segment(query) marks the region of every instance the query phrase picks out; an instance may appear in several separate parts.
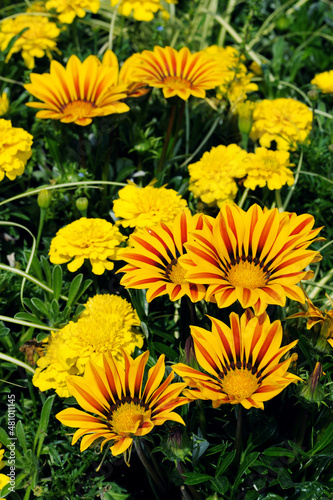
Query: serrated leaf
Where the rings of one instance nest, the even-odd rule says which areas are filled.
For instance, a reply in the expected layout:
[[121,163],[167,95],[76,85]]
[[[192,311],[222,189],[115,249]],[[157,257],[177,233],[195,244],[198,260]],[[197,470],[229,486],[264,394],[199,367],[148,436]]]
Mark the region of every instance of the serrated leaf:
[[57,265],[55,265],[52,271],[52,288],[54,292],[53,297],[56,301],[58,301],[60,296],[63,282],[63,275],[61,266]]

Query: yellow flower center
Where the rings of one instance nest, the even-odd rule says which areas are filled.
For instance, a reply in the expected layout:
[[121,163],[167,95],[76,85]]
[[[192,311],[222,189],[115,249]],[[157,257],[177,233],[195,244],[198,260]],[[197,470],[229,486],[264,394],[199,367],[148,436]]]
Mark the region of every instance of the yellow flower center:
[[191,87],[191,82],[179,76],[169,76],[163,79],[164,83],[168,85],[173,89],[186,89]]
[[264,287],[267,283],[266,274],[261,267],[257,265],[252,262],[240,261],[240,262],[232,266],[228,273],[227,278],[231,285],[235,287],[245,288],[253,290],[257,288]]
[[90,115],[96,107],[97,106],[93,103],[89,101],[79,100],[71,102],[65,104],[61,107],[61,111],[65,114],[76,116],[80,118],[86,117]]
[[181,285],[189,282],[185,279],[186,271],[176,259],[173,259],[169,265],[167,266],[166,273],[167,278],[172,282],[176,284]]
[[227,375],[223,379],[222,385],[224,393],[225,392],[230,396],[231,396],[240,401],[245,399],[251,396],[257,390],[259,386],[258,382],[258,378],[250,371],[246,369],[237,369],[234,371],[229,371]]
[[147,419],[145,416],[149,418],[150,414],[150,410],[147,410],[139,404],[125,402],[118,407],[112,414],[112,418],[111,422],[112,426],[114,432],[120,435],[134,434],[137,430],[142,422]]

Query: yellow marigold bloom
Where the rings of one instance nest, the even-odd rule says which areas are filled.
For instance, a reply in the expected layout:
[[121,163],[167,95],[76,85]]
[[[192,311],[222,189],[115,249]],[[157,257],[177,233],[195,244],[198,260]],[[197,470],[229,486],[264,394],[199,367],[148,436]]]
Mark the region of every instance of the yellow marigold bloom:
[[313,113],[306,105],[294,99],[283,98],[271,100],[266,99],[260,102],[256,103],[253,116],[253,124],[250,134],[250,138],[254,141],[259,140],[260,145],[270,149],[272,141],[275,141],[279,150],[286,150],[295,149],[298,142],[303,143],[307,139],[312,127]]
[[[111,356],[105,354],[103,369],[92,361],[88,363],[84,377],[70,377],[68,384],[75,398],[84,411],[73,408],[67,408],[56,415],[60,422],[70,427],[79,427],[73,437],[72,446],[82,437],[80,450],[84,451],[98,439],[102,439],[101,450],[106,443],[112,441],[110,448],[114,456],[124,454],[126,464],[129,461],[133,438],[147,435],[156,426],[161,425],[166,421],[173,421],[184,424],[183,418],[172,410],[187,403],[187,399],[178,396],[187,384],[181,383],[171,383],[174,377],[173,372],[162,382],[165,370],[164,355],[161,355],[156,364],[149,370],[146,384],[143,386],[143,376],[149,356],[149,350],[134,359],[125,353],[125,368]],[[89,414],[94,412],[95,416]]]
[[[121,15],[125,16],[129,16],[132,14],[134,18],[139,21],[149,21],[153,20],[154,16],[157,12],[161,11],[165,19],[169,19],[169,14],[163,7],[160,0],[111,0],[111,6],[115,6],[118,5],[118,10]],[[169,4],[174,4],[178,2],[175,0],[164,0]]]
[[214,59],[222,72],[223,76],[216,95],[221,100],[225,95],[234,107],[245,100],[247,96],[247,93],[258,90],[258,85],[250,81],[254,75],[247,72],[247,69],[243,62],[245,58],[239,54],[238,50],[230,46],[224,48],[214,45],[205,49],[204,52]]
[[[4,449],[0,449],[0,470],[4,468],[5,467],[5,463],[3,459],[5,451]],[[0,448],[2,448],[2,443],[0,443]]]
[[131,70],[131,76],[136,81],[144,82],[152,87],[163,89],[164,97],[169,98],[176,95],[186,101],[191,95],[201,98],[205,98],[206,90],[215,88],[221,82],[222,76],[221,71],[216,63],[216,61],[203,52],[197,52],[192,54],[186,46],[178,51],[171,47],[164,47],[155,46],[153,51],[146,50],[139,54],[133,59],[133,66]]
[[0,117],[6,114],[9,109],[9,102],[8,95],[4,92],[3,92],[0,98]]
[[51,61],[50,73],[39,74],[31,73],[30,77],[31,83],[25,85],[26,90],[43,102],[28,102],[27,106],[42,109],[35,116],[44,119],[50,118],[59,120],[64,123],[75,123],[82,126],[89,125],[94,117],[126,112],[130,108],[120,100],[126,97],[126,85],[109,86],[114,78],[114,69],[101,64],[95,56],[90,56],[82,62],[73,54],[67,62],[66,68],[56,61]]
[[5,51],[11,40],[23,30],[26,29],[13,44],[6,58],[7,63],[13,54],[22,51],[22,56],[26,66],[30,69],[35,68],[35,57],[40,58],[46,54],[50,59],[52,58],[51,51],[55,51],[59,52],[56,47],[56,40],[60,33],[59,29],[55,23],[49,21],[47,17],[25,14],[9,19],[5,19],[0,25],[0,50]]
[[179,259],[182,266],[187,268],[186,279],[194,283],[208,285],[206,300],[215,300],[220,308],[228,307],[238,300],[244,309],[252,307],[257,315],[263,313],[269,304],[284,306],[287,298],[303,303],[305,299],[303,291],[297,284],[302,280],[311,278],[314,273],[303,271],[309,264],[321,258],[319,252],[307,249],[322,228],[313,230],[314,218],[308,214],[298,216],[294,213],[279,212],[277,208],[263,211],[257,204],[252,205],[247,212],[235,205],[225,204],[215,219],[204,217],[203,229],[193,231],[189,240],[185,245],[188,255]]
[[10,180],[14,180],[18,175],[22,175],[24,171],[26,163],[32,154],[31,148],[32,144],[33,136],[21,128],[12,127],[10,120],[0,119],[0,181],[4,178],[5,174]]
[[329,70],[331,71],[326,71],[322,73],[317,74],[311,81],[311,84],[315,85],[324,93],[333,93],[333,70]]
[[118,296],[105,294],[90,298],[85,305],[86,309],[76,323],[71,322],[59,331],[50,333],[45,346],[45,355],[38,360],[33,382],[41,391],[55,389],[57,394],[61,397],[67,397],[71,395],[66,382],[68,375],[82,375],[85,371],[88,361],[92,360],[101,366],[103,354],[109,352],[116,359],[123,363],[123,349],[131,355],[136,347],[141,348],[143,344],[143,336],[134,329],[140,325],[139,318],[130,303]]
[[0,492],[1,490],[1,489],[5,487],[11,480],[9,476],[6,475],[1,473],[0,476]]
[[188,166],[190,178],[189,190],[193,193],[196,198],[200,198],[205,204],[216,204],[221,208],[225,201],[230,201],[234,200],[238,190],[236,179],[240,179],[246,175],[245,159],[247,158],[247,152],[235,144],[225,146],[221,145],[213,148],[209,152],[205,152],[201,159],[197,162]]
[[57,11],[59,22],[67,24],[71,24],[76,16],[83,18],[86,14],[87,10],[97,14],[100,6],[100,0],[48,0],[45,5],[48,10],[54,9]]
[[185,380],[192,389],[184,391],[184,395],[190,399],[212,400],[212,404],[215,409],[222,404],[240,404],[247,409],[253,407],[264,409],[264,403],[277,395],[291,383],[301,380],[299,377],[287,371],[293,359],[293,355],[280,363],[280,359],[296,345],[298,340],[282,347],[283,331],[280,321],[275,321],[271,324],[268,316],[253,317],[247,312],[240,317],[232,312],[230,316],[230,327],[221,321],[211,317],[212,325],[212,332],[199,327],[191,326],[191,332],[194,342],[196,357],[201,367],[206,373],[198,371],[182,363],[172,366],[173,370]]
[[125,227],[135,227],[139,229],[146,227],[150,227],[161,222],[167,223],[173,221],[176,215],[187,208],[187,203],[175,190],[162,187],[157,188],[152,185],[141,188],[131,182],[118,192],[119,198],[114,201],[113,208],[116,217],[123,219],[117,222]]
[[274,151],[259,147],[256,149],[255,153],[249,153],[246,160],[247,179],[243,182],[245,187],[253,190],[257,187],[264,187],[266,184],[269,190],[280,189],[284,185],[292,186],[294,182],[293,172],[288,167],[295,166],[289,162],[290,156],[289,152],[285,151]]
[[69,262],[67,267],[70,272],[76,272],[83,264],[85,259],[89,259],[92,266],[92,272],[98,275],[102,275],[105,269],[112,270],[114,265],[109,259],[116,260],[120,242],[126,241],[126,237],[121,234],[118,228],[106,220],[97,218],[89,219],[84,217],[69,224],[58,231],[52,241],[49,253],[51,262],[55,264],[61,264]]
[[122,251],[119,256],[129,264],[119,271],[125,273],[120,283],[126,288],[147,289],[147,298],[148,302],[159,296],[167,294],[172,301],[177,300],[186,294],[192,302],[196,302],[204,298],[206,289],[203,285],[196,285],[185,279],[186,270],[178,263],[178,258],[185,253],[184,245],[187,241],[189,233],[203,224],[201,216],[192,217],[189,213],[182,212],[176,216],[174,222],[169,224],[161,223],[151,228],[147,228],[138,235],[132,235],[131,240],[133,247]]
[[37,0],[33,2],[32,1],[30,5],[26,10],[26,12],[39,12],[44,13],[46,12],[45,1],[43,0],[41,1]]

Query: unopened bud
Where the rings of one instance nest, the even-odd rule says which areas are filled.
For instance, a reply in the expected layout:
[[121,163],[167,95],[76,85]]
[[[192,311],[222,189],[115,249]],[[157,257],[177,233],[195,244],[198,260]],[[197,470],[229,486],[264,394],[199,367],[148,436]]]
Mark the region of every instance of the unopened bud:
[[87,198],[85,197],[81,197],[76,200],[76,206],[79,211],[83,213],[86,213],[88,206],[89,202]]
[[318,99],[319,95],[318,91],[316,89],[312,89],[308,91],[307,95],[312,101],[316,101]]
[[239,104],[237,108],[238,116],[238,123],[239,131],[244,134],[249,134],[251,130],[253,121],[253,114],[255,106],[255,103],[254,103],[250,101],[246,101],[243,103]]
[[325,374],[322,369],[322,365],[318,362],[317,362],[314,369],[312,374],[310,375],[308,380],[305,386],[303,386],[300,392],[300,395],[309,402],[319,402],[323,400],[325,395],[324,391],[319,382],[321,378]]
[[42,209],[48,209],[50,205],[52,200],[52,196],[49,190],[45,189],[43,189],[39,192],[37,200],[38,206]]

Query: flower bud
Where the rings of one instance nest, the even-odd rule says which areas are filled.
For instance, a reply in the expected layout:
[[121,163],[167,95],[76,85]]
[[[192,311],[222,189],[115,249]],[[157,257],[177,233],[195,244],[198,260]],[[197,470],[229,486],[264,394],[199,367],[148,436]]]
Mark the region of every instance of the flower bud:
[[42,189],[38,194],[37,202],[39,207],[42,209],[48,209],[50,205],[52,200],[52,196],[49,190],[45,189]]
[[244,134],[249,134],[251,130],[253,121],[253,113],[255,105],[256,104],[250,101],[246,101],[243,103],[239,104],[237,108],[238,116],[238,123],[239,131]]
[[82,213],[86,213],[87,211],[88,206],[89,202],[87,198],[85,197],[81,197],[76,200],[76,206],[78,210]]
[[314,402],[318,403],[324,399],[325,393],[319,382],[321,377],[325,374],[322,369],[322,365],[318,362],[317,362],[314,369],[312,374],[310,375],[308,380],[305,386],[303,386],[300,392],[300,396],[307,400],[309,402]]
[[316,89],[312,89],[308,91],[307,95],[312,101],[316,101],[318,99],[319,95],[318,91]]
[[4,91],[0,97],[0,117],[6,114],[9,109],[9,101],[8,96]]

